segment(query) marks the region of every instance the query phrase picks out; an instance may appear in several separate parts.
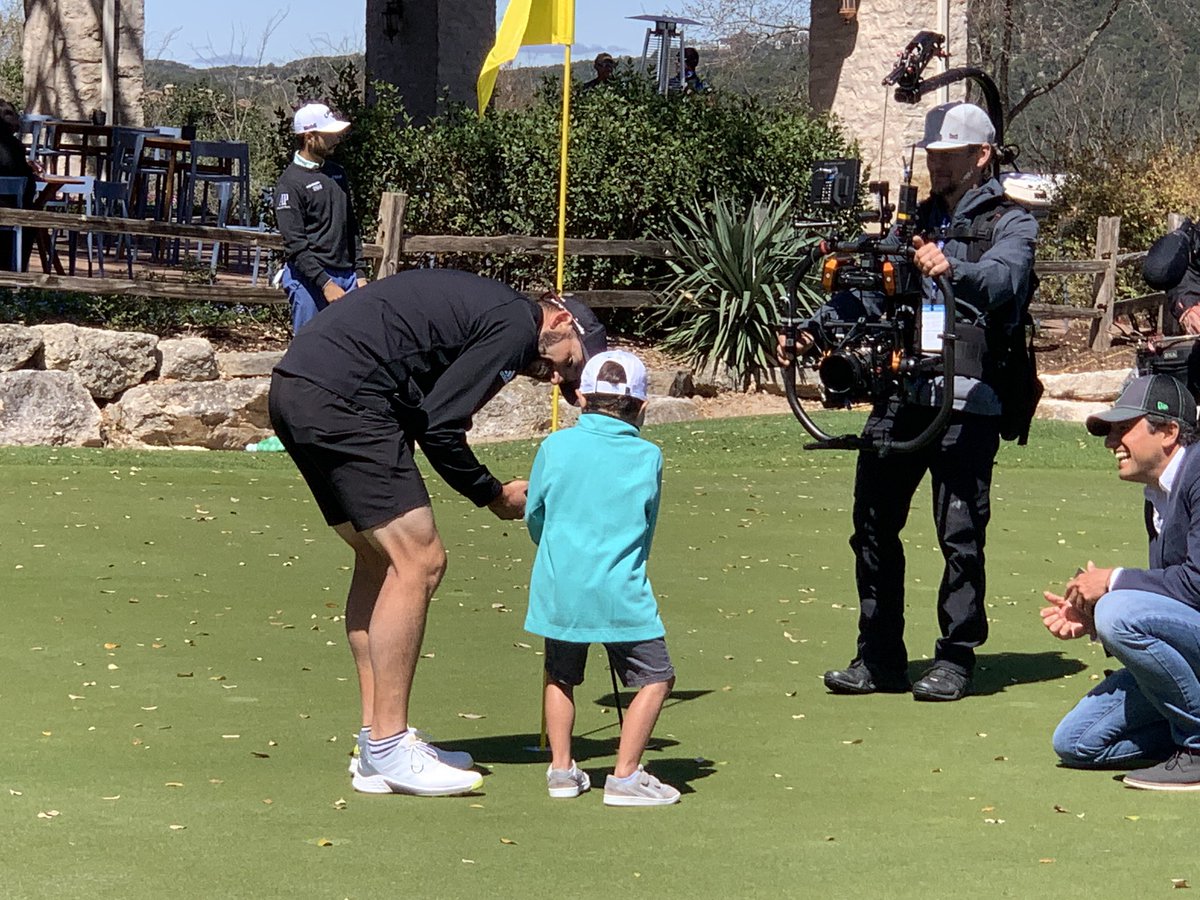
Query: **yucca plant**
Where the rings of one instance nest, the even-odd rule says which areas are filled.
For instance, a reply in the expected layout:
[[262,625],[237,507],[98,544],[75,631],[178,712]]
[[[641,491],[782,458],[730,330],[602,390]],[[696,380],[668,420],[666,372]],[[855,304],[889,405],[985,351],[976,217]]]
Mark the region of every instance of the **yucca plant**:
[[[672,224],[666,237],[672,247],[670,280],[663,294],[667,299],[655,317],[654,327],[666,336],[660,341],[663,350],[682,357],[702,371],[725,363],[744,389],[759,382],[774,356],[777,327],[786,302],[786,284],[799,261],[815,240],[795,225],[792,200],[759,198],[746,205],[716,196],[710,205],[695,203]],[[803,284],[798,296],[805,309],[811,311],[815,294]]]

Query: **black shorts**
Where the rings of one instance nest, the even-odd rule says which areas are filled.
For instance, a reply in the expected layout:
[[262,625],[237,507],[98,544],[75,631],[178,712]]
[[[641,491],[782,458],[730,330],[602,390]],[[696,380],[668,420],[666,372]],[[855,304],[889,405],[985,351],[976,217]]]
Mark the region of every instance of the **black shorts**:
[[[611,667],[625,687],[637,687],[669,681],[676,676],[663,637],[641,641],[604,643]],[[545,638],[545,671],[551,680],[561,684],[575,686],[582,683],[590,645]]]
[[373,528],[414,509],[430,505],[430,499],[414,460],[412,439],[406,437],[398,421],[385,413],[349,401],[302,378],[275,372],[269,394],[269,415],[275,431],[308,485],[325,520],[332,527],[349,521],[358,532]]

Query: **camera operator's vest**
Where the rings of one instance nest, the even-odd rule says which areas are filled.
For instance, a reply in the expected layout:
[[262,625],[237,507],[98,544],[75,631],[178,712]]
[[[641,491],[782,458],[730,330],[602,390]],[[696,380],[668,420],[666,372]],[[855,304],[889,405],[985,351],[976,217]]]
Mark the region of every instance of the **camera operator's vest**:
[[[1009,306],[999,308],[970,324],[959,325],[957,329],[965,364],[962,374],[977,377],[995,390],[1001,404],[1000,433],[1005,440],[1015,440],[1021,445],[1027,443],[1029,428],[1044,387],[1037,377],[1036,359],[1032,341],[1034,324],[1028,307],[1039,283],[1036,272],[1031,272],[1026,294],[1013,300],[1016,309]],[[1025,207],[1003,196],[998,196],[978,210],[970,224],[941,230],[938,236],[945,240],[955,240],[966,245],[966,261],[976,263],[993,246],[997,224],[1008,213]],[[956,352],[956,370],[960,355]],[[988,321],[1001,318],[1005,321]]]

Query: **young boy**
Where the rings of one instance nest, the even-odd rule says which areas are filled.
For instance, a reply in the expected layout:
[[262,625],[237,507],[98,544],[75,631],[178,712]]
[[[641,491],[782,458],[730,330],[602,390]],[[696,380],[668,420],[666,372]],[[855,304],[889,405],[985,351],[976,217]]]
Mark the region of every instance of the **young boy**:
[[526,630],[544,636],[546,681],[544,705],[552,759],[546,780],[552,798],[573,798],[590,788],[589,776],[576,766],[571,753],[575,686],[582,682],[590,642],[604,643],[611,664],[625,686],[639,689],[625,714],[615,770],[606,780],[603,803],[612,806],[655,806],[676,803],[680,792],[647,773],[639,763],[657,718],[676,678],[664,640],[664,629],[645,570],[659,508],[662,462],[660,449],[638,436],[647,403],[646,369],[636,355],[623,351],[607,351],[589,358],[582,374],[578,397],[582,412],[577,426],[548,436],[538,451],[528,485],[526,519],[531,537],[538,546],[532,574]]

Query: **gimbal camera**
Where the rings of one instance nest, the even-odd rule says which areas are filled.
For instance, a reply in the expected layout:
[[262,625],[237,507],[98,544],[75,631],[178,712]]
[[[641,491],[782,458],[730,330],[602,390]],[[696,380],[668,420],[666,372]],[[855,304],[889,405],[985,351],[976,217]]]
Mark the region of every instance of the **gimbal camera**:
[[[790,362],[784,370],[783,387],[793,413],[815,441],[805,445],[806,449],[860,449],[880,453],[916,451],[940,436],[947,426],[953,407],[956,332],[954,295],[948,278],[936,279],[945,307],[940,354],[921,353],[922,279],[913,262],[912,238],[916,233],[916,189],[906,177],[895,207],[889,203],[889,184],[875,181],[868,186],[877,199],[877,210],[859,214],[859,221],[879,221],[882,236],[867,235],[848,240],[835,232],[819,242],[801,262],[788,283],[786,314],[781,322],[785,352]],[[797,395],[797,339],[802,323],[813,339],[808,356],[821,384],[824,407],[837,407],[898,396],[902,402],[914,395],[918,384],[939,376],[944,380],[941,403],[927,427],[913,439],[900,441],[854,434],[834,436],[823,431],[806,412]],[[923,30],[908,45],[883,85],[895,85],[895,100],[915,104],[926,92],[970,77],[981,83],[998,144],[1002,143],[1003,112],[997,87],[980,68],[955,68],[929,79],[922,79],[923,68],[935,57],[943,57],[944,36]],[[810,195],[813,205],[832,211],[848,211],[858,206],[859,160],[835,159],[815,163]],[[798,287],[820,261],[822,289],[833,298],[847,293],[857,297],[868,314],[845,318],[829,317],[806,319],[799,316]],[[1015,159],[1015,149],[1002,148],[994,165]]]

